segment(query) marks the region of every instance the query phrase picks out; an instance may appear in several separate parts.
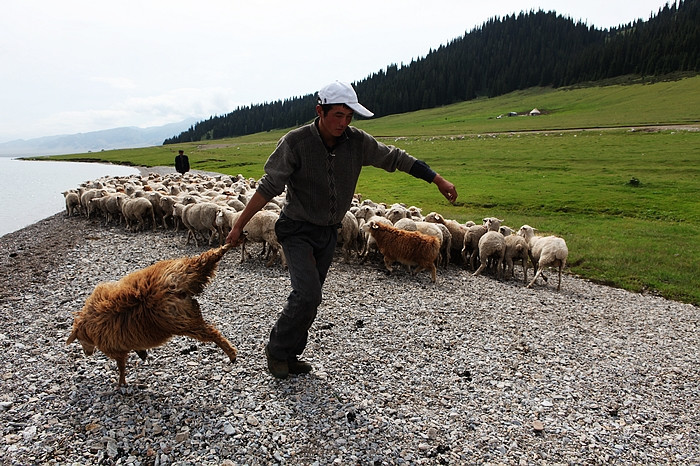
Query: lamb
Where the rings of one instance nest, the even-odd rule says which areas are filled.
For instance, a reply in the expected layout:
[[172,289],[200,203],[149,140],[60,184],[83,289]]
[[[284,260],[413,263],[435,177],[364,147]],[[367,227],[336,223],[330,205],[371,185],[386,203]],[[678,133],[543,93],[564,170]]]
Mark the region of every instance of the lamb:
[[372,220],[362,227],[375,239],[380,252],[384,255],[384,263],[390,274],[393,270],[392,266],[393,262],[398,261],[408,266],[417,266],[414,275],[423,270],[430,270],[432,283],[436,283],[436,267],[435,263],[440,250],[439,238],[418,232],[400,230],[391,225]]
[[411,215],[406,206],[402,204],[396,204],[392,205],[389,209],[384,216],[388,219],[394,224],[400,219],[410,217]]
[[269,253],[271,256],[266,263],[267,267],[273,266],[279,254],[281,260],[282,266],[286,268],[286,259],[277,238],[275,231],[275,224],[279,217],[278,213],[268,210],[261,210],[254,214],[246,225],[244,232],[246,235],[246,240],[241,247],[241,263],[245,262],[245,248],[247,242],[257,242],[269,245],[270,248]]
[[478,246],[479,250],[480,266],[472,275],[477,276],[489,265],[493,265],[495,268],[495,272],[498,279],[501,275],[501,268],[505,252],[505,240],[501,232],[488,230],[479,240]]
[[156,223],[152,205],[150,201],[142,197],[136,198],[122,197],[118,197],[117,202],[125,219],[127,230],[136,231],[145,229],[146,223],[149,219],[152,223],[154,231],[156,228]]
[[458,257],[463,257],[460,254],[463,248],[464,238],[468,229],[455,220],[446,219],[441,215],[436,212],[431,212],[425,216],[425,221],[435,223],[439,223],[445,225],[449,231],[451,236],[451,258],[456,251]]
[[80,204],[84,214],[88,219],[90,218],[89,203],[90,199],[103,196],[107,192],[101,189],[88,189],[80,194]]
[[488,231],[498,231],[503,220],[500,220],[495,217],[484,217],[482,225],[471,225],[465,228],[465,233],[463,238],[461,255],[465,264],[469,263],[471,270],[475,270],[477,267],[477,260],[479,260],[479,242],[482,236]]
[[218,235],[220,242],[222,237],[222,230],[216,224],[217,213],[223,208],[219,205],[209,202],[200,202],[202,203],[188,204],[182,211],[181,218],[183,223],[188,230],[186,243],[187,245],[192,237],[198,248],[197,232],[207,232],[209,235],[208,242],[211,247],[215,235]]
[[345,262],[349,262],[352,251],[359,254],[360,232],[358,222],[355,216],[349,211],[347,211],[342,219],[341,228],[339,229],[338,244],[341,245]]
[[[527,282],[528,256],[529,250],[527,242],[523,237],[513,233],[513,230],[506,226],[500,226],[499,232],[504,235],[505,243],[505,251],[503,263],[503,273],[511,278],[514,278],[514,262],[519,261],[523,269],[525,283]],[[509,268],[510,274],[507,273]]]
[[560,291],[562,270],[566,264],[568,253],[568,249],[564,239],[553,235],[541,237],[535,235],[536,229],[528,225],[523,225],[517,233],[527,241],[529,248],[529,255],[536,273],[532,280],[526,287],[530,288],[541,274],[546,283],[547,279],[543,273],[545,267],[558,267],[558,281],[557,290]]
[[[165,219],[166,216],[171,214],[172,210],[173,209],[165,210],[162,203],[163,195],[157,191],[149,191],[145,197],[152,203],[155,218],[162,224],[164,229],[167,229],[168,226]],[[166,204],[166,208],[168,207]]]
[[62,193],[64,196],[66,208],[66,216],[71,217],[74,213],[78,213],[80,208],[80,199],[77,192],[74,190],[69,190]]
[[204,320],[198,303],[194,296],[200,294],[212,278],[221,259],[231,245],[210,250],[198,256],[160,261],[148,267],[133,272],[117,281],[97,285],[79,312],[75,313],[72,331],[66,342],[67,346],[77,339],[80,343],[86,355],[92,355],[96,347],[109,357],[116,360],[119,373],[118,387],[126,385],[126,363],[129,352],[133,350],[144,360],[147,355],[147,350],[164,344],[176,335],[188,336],[203,342],[213,342],[225,352],[231,362],[235,362],[238,352],[216,328]]
[[485,225],[473,225],[467,228],[463,240],[461,254],[464,265],[469,264],[471,270],[476,270],[476,263],[478,256],[478,245],[480,238],[488,231]]
[[122,213],[118,199],[121,197],[126,197],[126,195],[122,193],[111,193],[103,196],[90,199],[88,206],[88,212],[101,211],[105,218],[105,225],[106,225],[112,222],[116,219],[121,223]]

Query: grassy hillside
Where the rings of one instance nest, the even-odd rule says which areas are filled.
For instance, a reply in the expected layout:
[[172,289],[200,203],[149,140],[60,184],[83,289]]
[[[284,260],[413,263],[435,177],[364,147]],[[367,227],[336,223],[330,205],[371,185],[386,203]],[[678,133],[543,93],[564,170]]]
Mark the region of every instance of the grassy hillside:
[[[668,298],[700,304],[700,202],[700,131],[646,128],[653,125],[700,125],[700,76],[651,84],[621,84],[570,89],[531,89],[496,98],[462,103],[442,108],[355,122],[357,126],[419,157],[457,185],[459,199],[455,206],[449,205],[433,187],[403,174],[389,174],[371,167],[364,170],[357,189],[364,197],[389,203],[400,201],[462,221],[496,215],[514,229],[527,222],[542,232],[563,235],[569,246],[571,272],[593,280],[635,291],[658,293]],[[284,130],[231,139],[188,144],[53,157],[64,160],[92,160],[148,166],[172,164],[178,149],[184,149],[190,156],[192,168],[257,178],[263,174],[262,166]],[[543,115],[496,118],[509,112],[526,113],[537,107]]]

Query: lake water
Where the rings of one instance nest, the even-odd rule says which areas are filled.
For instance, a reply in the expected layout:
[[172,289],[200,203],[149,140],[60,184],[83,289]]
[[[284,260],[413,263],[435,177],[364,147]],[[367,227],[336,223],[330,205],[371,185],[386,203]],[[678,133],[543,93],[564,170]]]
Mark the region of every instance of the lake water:
[[45,161],[27,161],[0,156],[0,236],[20,229],[52,215],[65,210],[65,201],[62,192],[79,186],[82,182],[99,178],[103,176],[126,176],[140,173],[138,169],[124,166],[92,163]]

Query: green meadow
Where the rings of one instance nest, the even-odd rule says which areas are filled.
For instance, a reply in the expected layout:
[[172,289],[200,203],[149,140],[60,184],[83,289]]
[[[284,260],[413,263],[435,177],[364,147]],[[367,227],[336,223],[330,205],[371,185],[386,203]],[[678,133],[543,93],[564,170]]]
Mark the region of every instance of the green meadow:
[[[358,120],[354,123],[388,144],[396,145],[425,161],[457,186],[459,198],[455,205],[449,205],[433,186],[403,174],[390,174],[368,166],[363,172],[356,190],[366,198],[385,203],[401,202],[421,207],[424,213],[435,211],[462,222],[494,215],[515,229],[527,223],[543,233],[563,236],[569,247],[569,272],[593,281],[638,292],[650,293],[689,303],[700,304],[700,82],[700,76],[644,84],[633,80],[563,89],[537,88],[488,99],[479,99],[449,106],[370,120]],[[194,169],[258,178],[263,174],[263,164],[284,130],[236,138],[194,143],[51,157],[52,159],[96,161],[146,166],[171,165],[178,149],[185,149]],[[538,116],[524,116],[535,107],[543,113]],[[517,112],[523,116],[507,117],[508,112]]]

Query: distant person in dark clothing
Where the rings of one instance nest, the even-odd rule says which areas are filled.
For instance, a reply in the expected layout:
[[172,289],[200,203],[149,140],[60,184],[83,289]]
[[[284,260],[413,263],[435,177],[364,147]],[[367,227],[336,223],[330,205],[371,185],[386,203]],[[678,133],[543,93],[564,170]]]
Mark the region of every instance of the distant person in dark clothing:
[[179,150],[178,154],[175,158],[175,165],[176,171],[180,173],[180,174],[184,174],[190,170],[189,160],[187,155],[185,155],[183,150]]

